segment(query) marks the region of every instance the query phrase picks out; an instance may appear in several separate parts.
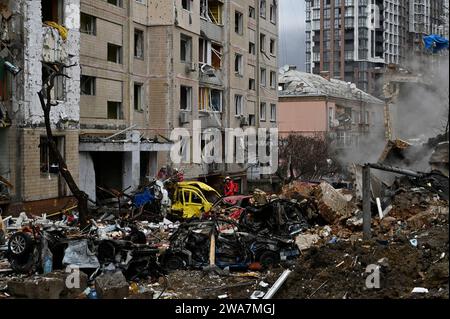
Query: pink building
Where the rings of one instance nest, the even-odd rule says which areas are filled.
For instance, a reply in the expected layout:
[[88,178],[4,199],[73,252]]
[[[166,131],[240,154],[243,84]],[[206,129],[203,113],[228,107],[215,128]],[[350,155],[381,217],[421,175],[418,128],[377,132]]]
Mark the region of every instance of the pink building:
[[323,76],[298,71],[293,67],[285,67],[280,70],[279,83],[278,126],[280,136],[286,136],[290,134],[319,135],[323,136],[327,135],[333,138],[337,146],[348,147],[359,143],[362,138],[374,136],[382,137],[384,133],[384,102],[370,95],[359,89],[353,84]]

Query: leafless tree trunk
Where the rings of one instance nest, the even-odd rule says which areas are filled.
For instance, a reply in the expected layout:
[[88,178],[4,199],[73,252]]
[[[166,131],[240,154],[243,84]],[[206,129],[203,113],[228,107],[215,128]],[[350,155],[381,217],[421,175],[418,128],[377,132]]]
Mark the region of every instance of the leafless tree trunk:
[[65,74],[63,72],[64,68],[69,68],[75,65],[71,65],[67,66],[62,64],[56,64],[52,66],[46,65],[50,72],[49,76],[43,80],[43,87],[38,93],[41,105],[44,113],[44,117],[47,137],[47,141],[50,151],[58,159],[59,169],[60,173],[66,182],[73,195],[74,195],[78,202],[79,222],[81,227],[87,226],[88,208],[88,195],[84,192],[80,190],[67,167],[66,162],[59,151],[55,142],[51,127],[50,114],[52,106],[57,106],[58,102],[52,102],[51,97],[51,92],[54,86],[56,78],[60,76],[70,78]]

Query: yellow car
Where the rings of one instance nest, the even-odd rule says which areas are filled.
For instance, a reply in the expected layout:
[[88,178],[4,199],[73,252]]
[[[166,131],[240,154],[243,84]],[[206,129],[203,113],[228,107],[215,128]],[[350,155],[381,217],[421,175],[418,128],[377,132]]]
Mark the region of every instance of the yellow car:
[[195,181],[185,181],[177,183],[173,196],[171,210],[173,214],[181,216],[186,219],[196,218],[200,218],[204,212],[209,212],[213,205],[221,196],[215,189],[204,183]]

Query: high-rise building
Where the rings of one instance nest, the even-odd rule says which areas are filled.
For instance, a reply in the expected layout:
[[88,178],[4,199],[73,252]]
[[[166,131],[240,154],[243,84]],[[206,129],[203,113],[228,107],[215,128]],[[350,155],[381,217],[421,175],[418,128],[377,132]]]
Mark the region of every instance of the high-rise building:
[[360,89],[373,93],[377,90],[376,84],[383,68],[387,64],[394,64],[401,65],[411,57],[411,53],[421,49],[420,45],[423,34],[437,33],[446,26],[443,17],[444,0],[306,0],[306,71],[318,74],[325,72],[329,73],[332,77],[355,83]]

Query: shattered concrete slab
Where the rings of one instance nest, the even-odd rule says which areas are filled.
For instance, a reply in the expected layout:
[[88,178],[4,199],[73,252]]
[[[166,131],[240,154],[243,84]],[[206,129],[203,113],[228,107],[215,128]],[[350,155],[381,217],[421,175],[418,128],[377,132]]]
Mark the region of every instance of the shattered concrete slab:
[[123,299],[129,296],[129,286],[124,275],[119,271],[112,273],[108,272],[101,275],[95,279],[95,288],[100,299]]
[[337,222],[350,217],[353,211],[351,203],[339,192],[326,182],[322,182],[319,186],[316,191],[316,197],[318,200],[318,207],[320,214],[324,220],[331,224],[333,224]]

